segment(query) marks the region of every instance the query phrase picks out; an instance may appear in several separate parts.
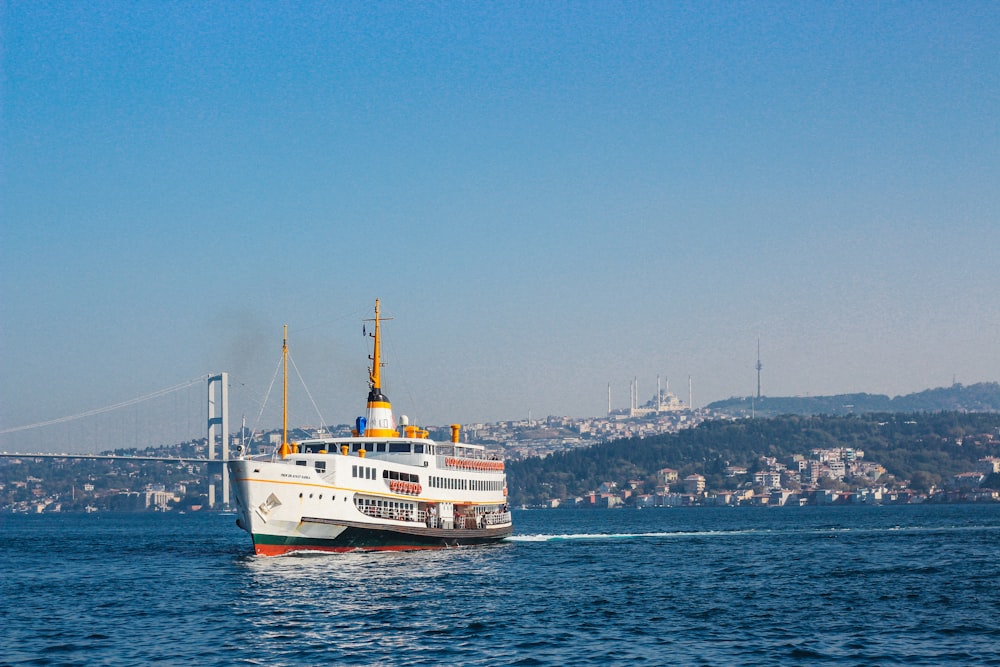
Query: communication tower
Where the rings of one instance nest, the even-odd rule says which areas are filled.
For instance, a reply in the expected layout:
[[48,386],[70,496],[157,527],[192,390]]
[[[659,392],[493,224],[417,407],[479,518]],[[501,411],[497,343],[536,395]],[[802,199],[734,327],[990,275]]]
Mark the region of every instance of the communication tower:
[[760,358],[760,339],[758,335],[757,346],[757,359],[755,367],[757,374],[757,399],[759,400],[761,397],[761,376],[762,364]]

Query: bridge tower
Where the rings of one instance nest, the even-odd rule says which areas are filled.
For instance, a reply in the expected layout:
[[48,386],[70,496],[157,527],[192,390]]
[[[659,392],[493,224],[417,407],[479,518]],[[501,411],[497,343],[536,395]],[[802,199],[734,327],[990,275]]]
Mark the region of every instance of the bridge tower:
[[[209,477],[208,498],[209,509],[216,507],[214,476],[221,473],[222,489],[222,505],[227,508],[230,504],[230,483],[227,464],[229,456],[228,380],[228,373],[224,372],[208,378],[208,409],[207,432],[208,457],[207,472]],[[216,461],[215,451],[217,431],[221,441],[220,461]]]

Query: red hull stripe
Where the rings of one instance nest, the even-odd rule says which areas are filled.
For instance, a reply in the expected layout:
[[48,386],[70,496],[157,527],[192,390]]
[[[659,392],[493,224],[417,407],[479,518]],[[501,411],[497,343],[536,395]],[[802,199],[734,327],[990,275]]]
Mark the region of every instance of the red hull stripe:
[[255,544],[255,554],[265,556],[278,556],[301,551],[341,553],[356,551],[409,551],[439,549],[446,548],[445,545],[424,546],[408,545],[382,546],[345,546],[335,547],[331,546],[297,545]]
[[255,554],[264,555],[279,555],[295,551],[316,551],[337,552],[360,551],[401,551],[435,549],[464,545],[497,543],[509,534],[509,532],[491,535],[472,535],[436,536],[405,533],[393,530],[347,527],[338,536],[331,538],[318,538],[255,534],[253,538]]

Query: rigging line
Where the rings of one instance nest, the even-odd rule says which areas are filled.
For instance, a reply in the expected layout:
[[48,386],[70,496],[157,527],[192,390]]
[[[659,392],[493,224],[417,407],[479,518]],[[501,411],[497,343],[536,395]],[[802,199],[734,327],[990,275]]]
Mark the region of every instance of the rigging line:
[[419,423],[419,411],[422,407],[417,401],[408,378],[418,376],[407,372],[401,360],[403,356],[397,353],[392,336],[387,336],[383,330],[384,349],[386,347],[386,358],[392,360],[392,365],[398,372],[389,374],[390,378],[398,378],[393,386],[388,388],[389,394],[395,394],[395,387],[398,387],[403,396],[408,399],[410,408],[406,413],[413,424]]
[[282,363],[280,357],[266,393],[260,407],[260,410],[251,429],[250,440],[252,442],[267,404],[269,397]]
[[321,426],[324,430],[329,430],[325,421],[317,405],[303,379],[290,353],[289,354],[289,359],[304,389],[319,417],[320,418]]
[[0,435],[23,431],[67,422],[101,414],[163,396],[205,381],[206,375],[189,381],[139,397],[108,406],[87,411],[79,414],[21,426],[0,430]]
[[352,313],[348,313],[336,318],[293,329],[290,333],[298,333],[321,327],[326,327],[346,320],[355,319],[358,315],[366,313],[367,309],[360,309]]

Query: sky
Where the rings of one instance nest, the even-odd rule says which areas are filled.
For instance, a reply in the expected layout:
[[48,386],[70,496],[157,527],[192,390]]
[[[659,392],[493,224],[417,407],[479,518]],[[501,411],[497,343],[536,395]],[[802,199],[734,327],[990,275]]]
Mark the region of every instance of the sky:
[[[1000,5],[994,2],[145,2],[64,2],[1,0],[0,8],[0,426],[0,450],[17,451],[30,432],[11,429],[84,413],[226,371],[231,375],[231,421],[267,428],[280,424],[280,391],[271,387],[287,324],[291,354],[290,419],[293,423],[352,423],[365,407],[368,350],[361,326],[379,298],[386,316],[384,389],[399,413],[422,425],[601,414],[626,405],[633,380],[642,400],[653,396],[658,379],[695,406],[755,392],[758,339],[765,396],[866,392],[898,395],[951,384],[1000,381]],[[192,389],[203,404],[205,384]]]

